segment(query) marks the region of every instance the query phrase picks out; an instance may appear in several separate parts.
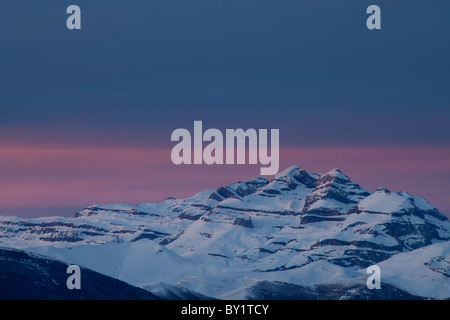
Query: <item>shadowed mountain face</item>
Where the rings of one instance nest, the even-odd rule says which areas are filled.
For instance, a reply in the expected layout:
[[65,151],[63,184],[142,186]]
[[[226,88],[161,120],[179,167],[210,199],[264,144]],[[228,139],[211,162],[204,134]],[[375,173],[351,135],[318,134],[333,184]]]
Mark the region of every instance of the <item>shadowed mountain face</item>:
[[380,290],[369,290],[366,285],[362,283],[348,283],[321,285],[313,287],[307,287],[287,283],[262,281],[251,288],[248,292],[247,299],[258,300],[336,300],[340,299],[351,300],[420,300],[424,298],[410,294],[389,284],[384,285]]
[[64,263],[51,259],[30,254],[22,251],[5,249],[0,249],[0,299],[29,300],[83,300],[87,299],[92,300],[122,300],[126,299],[143,300],[158,300],[159,298],[152,294],[142,289],[134,287],[126,283],[84,268],[81,269],[81,277],[82,281],[80,290],[75,289],[69,290],[66,285],[67,278],[71,275],[66,273],[68,265]]
[[[77,213],[74,218],[52,217],[32,219],[23,219],[15,217],[0,217],[0,239],[3,246],[22,249],[80,265],[109,276],[163,295],[167,298],[176,297],[250,298],[258,292],[257,296],[275,298],[262,289],[268,283],[288,291],[286,283],[329,298],[388,298],[402,297],[447,298],[450,281],[450,221],[424,199],[405,192],[392,192],[382,187],[372,191],[365,190],[338,169],[322,174],[313,173],[294,165],[270,180],[264,177],[239,182],[213,190],[207,190],[185,199],[169,198],[160,203],[94,205]],[[381,264],[385,291],[371,292],[364,288],[364,280],[354,284],[351,280],[365,275],[365,268],[374,264]],[[282,289],[278,290],[280,297],[285,296]],[[324,294],[331,289],[335,294]]]

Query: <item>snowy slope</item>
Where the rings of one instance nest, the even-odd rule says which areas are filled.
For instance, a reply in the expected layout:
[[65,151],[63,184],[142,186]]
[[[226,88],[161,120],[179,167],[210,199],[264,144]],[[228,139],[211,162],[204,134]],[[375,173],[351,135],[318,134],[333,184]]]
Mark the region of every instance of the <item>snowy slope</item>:
[[443,242],[434,244],[408,252],[398,254],[385,261],[381,262],[379,265],[382,271],[382,279],[404,290],[420,296],[441,299],[450,299],[450,242]]

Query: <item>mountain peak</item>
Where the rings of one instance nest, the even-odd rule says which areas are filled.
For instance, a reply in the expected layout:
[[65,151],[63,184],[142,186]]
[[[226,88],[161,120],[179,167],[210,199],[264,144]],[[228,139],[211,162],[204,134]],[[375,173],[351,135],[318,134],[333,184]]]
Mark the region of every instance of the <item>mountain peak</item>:
[[331,188],[345,188],[349,187],[353,189],[361,189],[359,185],[351,181],[349,177],[343,173],[338,169],[333,169],[322,175],[317,179],[317,182],[315,188],[317,191],[322,189],[327,190]]
[[322,175],[322,177],[326,177],[328,181],[329,178],[337,179],[345,181],[350,181],[350,178],[346,175],[339,169],[335,168]]
[[326,217],[343,215],[348,212],[350,208],[366,197],[371,194],[371,193],[363,189],[357,184],[353,182],[339,169],[333,169],[320,176],[316,183],[314,190],[306,197],[302,213],[306,215],[314,215],[314,218],[311,220],[309,216],[302,217],[302,223],[307,223],[307,221],[318,221],[317,220],[316,216],[321,216],[321,221],[325,220],[324,216]]
[[284,177],[290,177],[296,173],[300,172],[301,169],[302,168],[297,165],[292,165],[286,169],[277,173],[274,177],[274,179],[280,179]]
[[392,192],[390,190],[384,187],[378,187],[375,191],[375,192],[379,192],[389,194]]
[[314,188],[319,175],[315,173],[312,173],[302,168],[297,165],[293,165],[283,171],[282,171],[275,175],[273,181],[282,181],[285,183],[297,185],[298,184],[302,184],[309,188]]

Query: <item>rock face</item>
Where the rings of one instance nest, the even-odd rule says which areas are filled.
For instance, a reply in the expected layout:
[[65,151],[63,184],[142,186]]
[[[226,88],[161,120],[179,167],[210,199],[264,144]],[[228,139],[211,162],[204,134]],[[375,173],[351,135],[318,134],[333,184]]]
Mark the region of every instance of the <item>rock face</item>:
[[335,221],[335,218],[331,218],[327,219],[326,217],[333,217],[346,214],[350,208],[366,197],[371,193],[363,189],[357,184],[352,181],[338,169],[335,169],[323,175],[318,179],[312,192],[306,196],[305,203],[302,212],[304,222],[311,221],[327,221],[325,220]]
[[[401,277],[392,277],[385,292],[372,293],[363,288],[365,282],[349,283],[351,279],[362,275],[368,266],[381,263],[396,274],[390,266],[395,257],[423,250],[435,252],[433,256],[421,254],[416,263],[417,272],[450,288],[450,221],[424,199],[412,196],[406,192],[392,192],[384,188],[379,188],[373,192],[365,190],[338,169],[322,174],[313,173],[293,165],[270,180],[262,177],[236,183],[213,190],[207,190],[185,199],[168,198],[160,203],[142,203],[135,206],[123,204],[91,206],[77,213],[74,218],[53,217],[30,219],[11,217],[0,217],[0,239],[2,246],[22,249],[42,254],[65,261],[74,261],[93,270],[144,288],[157,288],[152,283],[164,283],[165,288],[176,288],[180,292],[190,292],[200,297],[228,298],[275,297],[263,294],[266,287],[274,286],[288,290],[290,284],[303,294],[310,291],[327,298],[394,298],[388,294],[396,293],[398,297],[448,298],[450,294],[446,289],[432,290],[433,282],[426,282],[416,275],[411,281],[419,284],[406,290],[396,284]],[[334,295],[324,295],[324,290],[333,290]],[[279,297],[286,296],[279,289]]]

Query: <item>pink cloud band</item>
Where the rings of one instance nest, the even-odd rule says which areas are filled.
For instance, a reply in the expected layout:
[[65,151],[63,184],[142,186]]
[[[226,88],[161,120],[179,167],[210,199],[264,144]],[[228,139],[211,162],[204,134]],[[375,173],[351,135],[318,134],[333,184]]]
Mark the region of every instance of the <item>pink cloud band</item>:
[[[0,209],[2,214],[8,214],[4,208],[28,208],[63,207],[82,207],[97,203],[110,203],[123,202],[133,204],[145,201],[156,202],[169,196],[187,197],[205,189],[215,188],[240,180],[250,179],[259,175],[259,165],[174,165],[170,158],[170,149],[163,148],[119,147],[100,148],[96,147],[72,147],[50,146],[33,147],[27,146],[20,147],[4,144],[0,146]],[[295,163],[310,171],[323,173],[333,168],[339,168],[362,187],[371,190],[382,185],[394,191],[406,190],[415,195],[424,197],[444,213],[450,213],[450,147],[438,146],[418,146],[388,147],[367,146],[363,147],[350,146],[338,147],[319,147],[280,148],[281,170]]]

